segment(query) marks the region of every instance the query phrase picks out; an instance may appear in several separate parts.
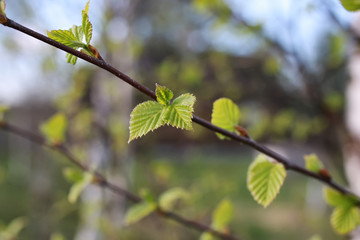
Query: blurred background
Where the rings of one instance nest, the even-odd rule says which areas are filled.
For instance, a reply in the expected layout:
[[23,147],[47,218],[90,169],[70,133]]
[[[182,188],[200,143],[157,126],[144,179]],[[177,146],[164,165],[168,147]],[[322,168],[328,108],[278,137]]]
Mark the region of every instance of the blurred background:
[[[360,125],[358,120],[360,115],[360,61],[356,28],[357,14],[346,12],[337,0],[255,0],[251,1],[235,0],[115,0],[101,1],[91,0],[89,15],[94,29],[92,43],[106,61],[151,89],[155,89],[155,83],[169,87],[176,96],[188,92],[196,95],[195,114],[210,121],[212,102],[221,97],[231,98],[241,109],[241,125],[246,128],[250,136],[302,165],[304,154],[316,153],[325,164],[335,180],[360,194],[360,151],[359,147]],[[324,239],[349,239],[351,236],[339,236],[330,228],[330,210],[326,206],[322,195],[322,185],[298,174],[290,172],[276,200],[266,209],[255,203],[246,187],[246,170],[257,153],[245,146],[229,141],[219,141],[215,134],[194,124],[194,131],[185,131],[164,127],[128,144],[128,126],[130,112],[137,104],[148,99],[114,77],[81,60],[74,66],[65,62],[65,53],[9,28],[0,27],[1,84],[0,103],[10,107],[6,120],[21,127],[37,131],[39,124],[60,110],[70,118],[67,141],[76,155],[117,183],[136,193],[146,189],[157,196],[168,189],[178,187],[185,189],[190,197],[177,205],[175,211],[185,217],[210,225],[212,212],[221,200],[228,199],[234,204],[234,217],[228,231],[245,239],[309,239],[317,235]],[[130,203],[96,186],[88,186],[76,204],[70,204],[66,198],[71,184],[63,177],[63,169],[72,166],[62,156],[15,136],[2,131],[0,135],[0,226],[16,225],[20,230],[17,239],[85,240],[114,239],[199,239],[199,233],[152,214],[135,225],[123,226],[124,214]],[[74,24],[81,25],[81,12],[87,1],[7,0],[6,16],[43,34],[48,30],[68,29]]]

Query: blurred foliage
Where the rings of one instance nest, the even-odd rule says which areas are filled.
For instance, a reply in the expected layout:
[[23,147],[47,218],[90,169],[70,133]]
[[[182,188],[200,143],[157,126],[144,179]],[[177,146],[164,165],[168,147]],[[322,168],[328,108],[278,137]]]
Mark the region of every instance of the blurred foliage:
[[[283,53],[270,42],[278,40],[276,34],[270,34],[265,23],[251,19],[251,14],[230,8],[225,1],[215,0],[171,1],[159,0],[155,1],[128,1],[129,5],[121,5],[123,1],[113,1],[101,3],[96,13],[99,19],[94,20],[94,40],[105,59],[152,89],[156,82],[174,90],[175,97],[189,91],[196,96],[195,114],[210,120],[213,101],[221,97],[230,98],[240,109],[240,123],[254,140],[276,142],[294,141],[305,144],[321,143],[330,156],[338,155],[340,147],[336,139],[337,128],[330,119],[342,119],[344,108],[345,65],[348,36],[340,30],[334,29],[322,37],[316,64],[305,61],[300,49],[299,56]],[[67,78],[62,72],[72,71],[71,77],[64,80],[67,90],[55,99],[55,108],[68,116],[68,141],[75,155],[86,162],[97,156],[93,149],[94,143],[102,142],[108,154],[96,166],[105,172],[113,170],[129,180],[129,187],[136,193],[145,187],[161,199],[162,204],[187,217],[210,225],[216,217],[210,213],[226,197],[233,201],[233,219],[226,229],[246,239],[311,239],[317,239],[315,232],[324,239],[345,239],[334,234],[328,222],[329,213],[322,211],[323,205],[313,210],[305,198],[307,182],[303,177],[289,175],[287,180],[273,205],[265,210],[255,204],[246,187],[246,170],[252,158],[242,147],[228,148],[217,140],[214,134],[194,125],[194,132],[186,133],[167,128],[160,129],[156,134],[150,134],[131,145],[127,145],[129,112],[125,109],[129,102],[119,101],[119,84],[107,75],[101,75],[94,68],[78,64],[76,68],[66,69],[52,57],[57,54],[53,52],[45,56],[40,67],[46,75],[52,73],[61,78]],[[32,195],[29,188],[29,176],[14,177],[9,166],[20,159],[11,159],[4,153],[0,162],[0,218],[7,223],[26,214],[39,221],[43,215],[51,227],[45,230],[30,219],[29,226],[19,233],[26,239],[49,239],[54,240],[73,239],[82,222],[82,211],[91,212],[104,207],[103,215],[97,219],[96,226],[106,239],[199,239],[200,234],[151,215],[129,226],[114,223],[105,213],[108,209],[99,203],[86,204],[81,201],[72,205],[67,200],[69,185],[63,178],[60,170],[65,166],[59,161],[52,167],[50,177],[51,191],[47,190],[45,199]],[[240,50],[234,47],[230,51],[216,46],[216,38],[230,33],[235,42],[245,41]],[[32,7],[24,1],[17,1],[20,15],[34,17]],[[21,44],[5,37],[3,44],[11,51],[21,51]],[[131,105],[148,99],[136,92]],[[300,22],[300,15],[309,9],[301,9],[298,14],[290,15]],[[126,27],[110,27],[120,19]],[[171,202],[187,195],[185,203]],[[154,208],[151,204],[145,207],[145,214]],[[113,31],[117,36],[123,34],[123,39],[112,38]],[[128,70],[126,61],[130,61],[134,64]],[[55,159],[65,160],[56,155],[50,156]],[[309,73],[302,79],[301,72]],[[281,25],[275,25],[281,29],[286,28]],[[318,11],[315,5],[311,11]],[[40,168],[38,164],[31,171]],[[305,40],[302,47],[308,44]]]

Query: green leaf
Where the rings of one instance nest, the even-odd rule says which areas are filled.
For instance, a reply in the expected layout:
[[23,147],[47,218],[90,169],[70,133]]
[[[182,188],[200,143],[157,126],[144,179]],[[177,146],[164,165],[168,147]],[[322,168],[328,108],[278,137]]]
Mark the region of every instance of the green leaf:
[[42,124],[41,123],[40,129],[42,133],[46,138],[49,143],[54,144],[58,144],[63,142],[65,138],[65,134],[67,127],[67,120],[64,114],[60,113],[56,113],[58,114],[53,115],[50,119]]
[[193,110],[194,112],[193,106],[196,100],[195,96],[191,95],[193,94],[185,93],[187,94],[182,94],[182,95],[175,99],[171,105],[166,107],[166,114],[164,117],[164,123],[180,129],[192,130],[192,116]]
[[148,132],[156,129],[163,125],[164,125],[163,121],[166,110],[163,105],[157,102],[153,101],[147,101],[136,106],[133,110],[130,116],[130,133],[129,142],[148,133]]
[[346,206],[344,207],[339,207],[335,208],[331,216],[331,224],[337,233],[341,234],[346,234],[350,232],[356,228],[359,224],[360,223],[359,210],[357,206]]
[[284,167],[281,163],[273,162],[269,161],[266,156],[260,154],[250,166],[248,170],[248,174],[247,185],[254,199],[260,204],[266,208],[274,199],[280,190],[286,176],[286,171]]
[[80,26],[73,25],[71,29],[69,29],[75,37],[78,42],[82,42],[84,34],[82,27]]
[[77,61],[77,57],[71,54],[68,53],[66,54],[67,62],[73,64],[71,65],[75,65]]
[[79,29],[75,26],[76,27],[75,29],[73,28],[69,30],[57,30],[47,31],[47,33],[48,37],[65,45],[76,49],[82,47],[86,47],[86,44],[83,43],[77,38],[79,33],[78,31]]
[[[240,118],[240,111],[236,104],[231,100],[227,98],[220,98],[214,102],[213,106],[211,123],[219,127],[231,132],[236,132],[235,127],[238,123]],[[217,136],[221,139],[227,139],[224,135],[217,133]]]
[[82,29],[85,35],[85,37],[87,44],[90,44],[90,41],[92,37],[92,30],[93,30],[91,22],[90,23],[88,13],[89,9],[89,5],[90,1],[88,1],[83,11],[82,12]]
[[71,203],[75,203],[82,192],[92,181],[93,179],[93,174],[88,172],[85,172],[80,180],[79,180],[73,184],[68,195],[68,201]]
[[221,201],[213,213],[212,220],[212,226],[216,229],[221,231],[225,230],[224,229],[229,223],[232,220],[234,211],[232,203],[227,199],[225,199]]
[[89,8],[90,0],[89,0],[83,10],[83,13],[88,14],[89,10]]
[[340,0],[344,8],[349,11],[356,11],[360,9],[360,1],[358,0]]
[[306,155],[304,156],[306,169],[310,170],[311,171],[317,173],[319,173],[320,170],[324,168],[323,164],[322,163],[319,159],[317,155],[315,154],[309,154],[311,155]]
[[350,207],[355,206],[357,203],[357,198],[354,196],[345,195],[331,188],[326,187],[325,189],[324,187],[324,193],[326,202],[331,206],[336,207]]
[[164,86],[159,86],[161,85],[156,84],[156,91],[155,91],[157,99],[157,102],[165,106],[171,105],[170,104],[170,102],[173,97],[173,92],[171,90]]
[[176,201],[181,200],[187,199],[189,197],[189,193],[182,188],[176,187],[178,188],[173,188],[168,190],[160,195],[159,200],[159,206],[164,210],[165,210],[169,211],[173,209]]
[[149,202],[145,201],[132,206],[127,212],[125,218],[125,224],[128,225],[133,224],[139,221],[153,212],[156,208],[157,207],[155,202]]

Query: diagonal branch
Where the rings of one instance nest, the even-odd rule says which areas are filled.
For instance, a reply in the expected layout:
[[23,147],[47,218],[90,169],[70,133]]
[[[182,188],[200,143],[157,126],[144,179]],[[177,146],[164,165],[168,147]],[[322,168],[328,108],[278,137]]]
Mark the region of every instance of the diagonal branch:
[[[360,207],[360,198],[355,194],[326,176],[321,175],[308,170],[305,168],[295,164],[291,163],[289,159],[275,152],[263,145],[250,138],[244,137],[230,132],[218,127],[203,119],[195,115],[193,115],[192,121],[212,131],[225,135],[233,140],[244,144],[282,163],[287,170],[291,170],[319,181],[338,191],[343,194],[355,196],[357,199],[358,204]],[[156,100],[156,96],[154,92],[145,86],[141,84],[104,61],[95,58],[75,50],[28,28],[23,26],[8,18],[7,20],[3,25],[17,30],[55,47],[76,56],[105,70],[129,84],[151,98]]]
[[[128,200],[134,203],[138,203],[144,201],[141,197],[111,182],[103,175],[97,171],[93,171],[89,166],[85,164],[74,156],[64,144],[54,145],[49,144],[43,136],[34,133],[24,129],[14,126],[0,120],[0,129],[2,129],[29,140],[35,143],[51,149],[58,152],[64,156],[70,161],[82,170],[86,172],[90,172],[94,175],[95,179],[94,183],[98,184],[101,187],[106,188],[116,194],[124,197]],[[182,225],[200,232],[208,232],[224,240],[241,240],[240,238],[233,236],[229,234],[218,231],[213,228],[192,220],[187,219],[173,212],[167,211],[158,207],[157,210],[158,215],[172,220]]]

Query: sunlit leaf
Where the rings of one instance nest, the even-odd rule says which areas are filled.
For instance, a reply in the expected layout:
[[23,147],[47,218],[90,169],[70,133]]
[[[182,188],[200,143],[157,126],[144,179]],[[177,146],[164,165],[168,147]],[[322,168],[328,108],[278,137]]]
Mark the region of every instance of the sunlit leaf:
[[[219,127],[231,132],[236,132],[235,128],[238,124],[240,117],[240,113],[239,109],[235,103],[231,100],[226,98],[221,98],[217,100],[216,100],[213,105],[211,123]],[[217,136],[221,139],[225,139],[226,137],[221,134],[217,133]]]
[[259,155],[249,167],[248,172],[247,186],[255,200],[260,204],[266,207],[272,202],[278,193],[285,179],[286,175],[286,171],[284,167],[281,163],[274,162],[270,162],[265,155]]
[[356,11],[360,9],[360,4],[359,0],[340,0],[340,1],[346,10],[351,11]]
[[191,94],[185,93],[187,94],[183,94],[174,100],[172,104],[166,107],[166,114],[164,118],[164,123],[172,126],[178,128],[182,129],[191,130],[192,128],[192,120],[193,106],[196,100],[195,96]]
[[145,201],[132,206],[127,212],[125,218],[125,224],[128,225],[133,224],[139,221],[153,212],[156,208],[156,203],[154,202],[149,202]]
[[357,206],[347,206],[343,207],[336,207],[333,212],[331,216],[331,223],[336,232],[340,234],[346,234],[350,232],[356,228],[359,224],[360,223],[359,210]]
[[232,203],[227,199],[225,199],[221,201],[213,213],[212,220],[212,225],[215,229],[219,230],[223,230],[229,223],[232,219],[234,210]]
[[70,190],[68,197],[68,201],[71,203],[75,203],[80,195],[87,186],[92,182],[93,178],[93,174],[88,172],[85,172],[80,180],[74,183]]
[[57,30],[47,31],[47,33],[48,37],[63,44],[72,48],[75,48],[86,47],[86,44],[82,43],[74,34],[72,30],[72,29],[68,30]]
[[90,1],[88,1],[83,11],[82,12],[82,29],[84,33],[87,44],[91,44],[90,43],[92,36],[92,32],[93,28],[88,16],[89,6]]
[[353,206],[357,204],[357,199],[355,196],[351,196],[343,194],[331,188],[326,187],[325,189],[324,187],[324,194],[326,202],[331,206],[336,207],[344,207]]
[[161,194],[159,198],[159,206],[164,210],[170,211],[171,210],[174,208],[174,204],[179,200],[184,200],[188,198],[189,197],[189,193],[185,190],[182,188],[172,188]]
[[49,143],[54,144],[58,144],[63,142],[65,138],[65,134],[67,127],[67,120],[64,114],[60,113],[56,113],[58,114],[53,115],[50,119],[45,122],[41,124],[40,129],[42,133],[46,138]]
[[170,105],[170,102],[173,97],[173,92],[169,89],[167,87],[161,86],[157,84],[156,85],[156,89],[155,93],[156,93],[157,102],[158,102],[163,105],[166,106]]
[[136,106],[133,110],[130,116],[131,117],[130,122],[130,133],[129,142],[148,133],[148,132],[156,129],[163,125],[164,115],[166,112],[164,106],[157,102],[153,101],[147,101]]
[[324,168],[324,167],[322,163],[319,159],[317,155],[315,154],[304,155],[306,169],[307,169],[313,172],[318,173],[319,173],[320,170]]

